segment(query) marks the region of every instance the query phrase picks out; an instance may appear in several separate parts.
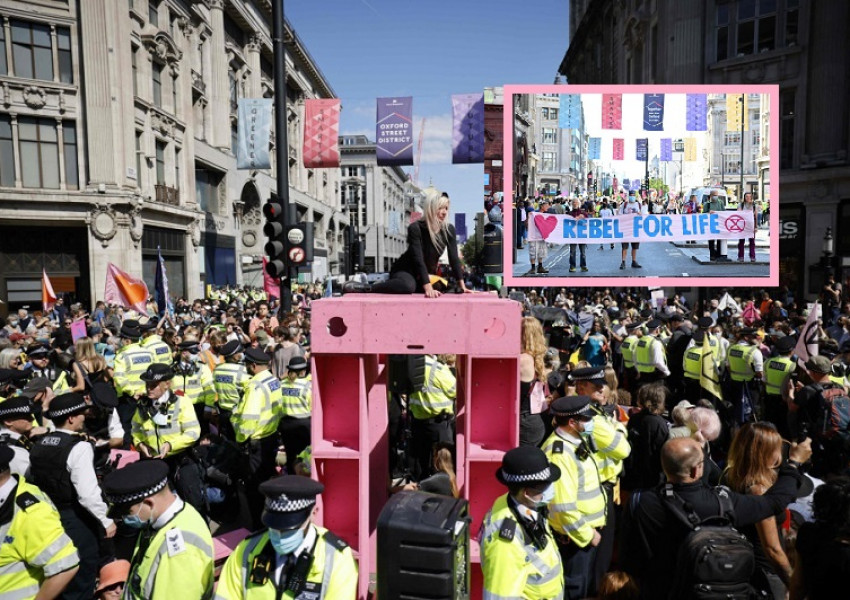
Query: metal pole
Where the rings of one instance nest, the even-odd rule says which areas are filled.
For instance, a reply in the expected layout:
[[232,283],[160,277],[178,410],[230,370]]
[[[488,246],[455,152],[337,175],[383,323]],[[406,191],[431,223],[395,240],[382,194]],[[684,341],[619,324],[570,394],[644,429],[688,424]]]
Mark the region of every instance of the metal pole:
[[[286,83],[284,33],[284,0],[276,0],[272,2],[273,24],[274,79],[275,85],[274,99],[276,142],[276,186],[286,225],[292,224],[295,220],[290,212],[289,199],[288,166],[287,112],[286,101]],[[291,313],[292,303],[291,287],[294,270],[287,256],[283,256],[285,266],[284,275],[280,280],[280,298],[279,319]],[[288,245],[283,239],[284,249]]]

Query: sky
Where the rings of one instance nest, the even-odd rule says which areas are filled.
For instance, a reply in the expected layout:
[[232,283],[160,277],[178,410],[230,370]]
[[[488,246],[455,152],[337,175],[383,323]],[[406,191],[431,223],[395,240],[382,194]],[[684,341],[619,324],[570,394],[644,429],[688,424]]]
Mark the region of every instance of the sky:
[[413,96],[414,152],[418,144],[421,119],[426,118],[419,181],[423,187],[430,183],[451,195],[451,212],[467,212],[467,229],[472,230],[474,213],[483,211],[483,164],[451,165],[451,94],[481,92],[483,88],[511,84],[551,84],[568,46],[568,0],[538,0],[532,4],[509,0],[400,0],[288,0],[284,5],[286,17],[342,102],[340,134],[364,134],[375,141],[376,97]]

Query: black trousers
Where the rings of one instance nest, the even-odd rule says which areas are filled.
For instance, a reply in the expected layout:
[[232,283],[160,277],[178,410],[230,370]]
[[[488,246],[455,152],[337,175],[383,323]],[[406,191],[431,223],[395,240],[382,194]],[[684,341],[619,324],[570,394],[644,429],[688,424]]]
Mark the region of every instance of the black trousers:
[[414,276],[406,271],[399,271],[391,274],[388,280],[376,283],[372,285],[372,292],[378,293],[395,294],[412,294],[423,289],[418,287]]
[[67,507],[59,509],[60,519],[66,533],[77,549],[79,556],[79,570],[59,597],[63,600],[91,600],[94,595],[100,560],[99,540],[104,537],[102,525],[82,507]]
[[252,529],[256,530],[262,528],[261,519],[265,498],[259,490],[259,485],[275,475],[275,461],[278,445],[278,437],[276,433],[261,439],[248,441],[245,445],[246,454],[245,461],[245,476],[243,484],[251,521]]
[[118,407],[116,409],[122,426],[124,430],[124,442],[123,449],[127,450],[131,447],[132,441],[132,435],[131,431],[132,423],[132,418],[136,411],[137,407],[137,402],[133,397],[124,395],[120,398]]
[[295,474],[294,467],[298,456],[305,448],[311,444],[311,418],[298,419],[289,417],[284,417],[280,422],[278,430],[286,452],[286,468],[288,474]]
[[454,443],[454,438],[452,424],[454,417],[448,414],[447,416],[423,420],[413,418],[411,427],[412,431],[412,447],[415,464],[415,476],[419,479],[427,477],[431,472],[433,445],[440,442],[449,443]]
[[204,483],[201,467],[197,460],[191,454],[191,450],[186,450],[179,454],[167,457],[164,461],[169,465],[171,478],[174,484],[175,490],[184,501],[191,505],[206,519],[207,509],[203,491]]
[[561,544],[559,541],[558,545],[561,556],[564,575],[564,600],[582,600],[596,594],[596,570],[595,565],[598,548],[589,544],[582,548],[573,543]]
[[767,394],[764,398],[763,406],[764,414],[764,420],[770,421],[776,426],[778,431],[785,439],[789,439],[792,435],[788,424],[788,408],[786,402],[783,400],[781,395]]
[[601,484],[606,494],[606,525],[600,530],[601,540],[597,547],[597,551],[595,567],[595,585],[597,586],[610,567],[613,556],[615,544],[617,519],[616,511],[618,507],[614,502],[614,484],[606,482]]

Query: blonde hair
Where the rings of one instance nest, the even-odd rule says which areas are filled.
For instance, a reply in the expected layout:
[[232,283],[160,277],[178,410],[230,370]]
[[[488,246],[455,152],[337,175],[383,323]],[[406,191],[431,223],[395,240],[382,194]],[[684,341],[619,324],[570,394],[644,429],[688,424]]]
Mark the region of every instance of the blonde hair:
[[96,372],[105,369],[107,365],[105,359],[96,352],[94,341],[89,337],[82,337],[77,340],[74,345],[74,356],[76,361],[83,364],[86,369],[92,372]]
[[439,238],[439,233],[444,233],[447,238],[448,231],[448,220],[441,223],[437,216],[439,209],[445,206],[449,207],[450,201],[447,195],[434,189],[425,190],[425,198],[423,204],[423,216],[422,218],[427,226],[430,237],[434,246],[439,249],[443,243]]
[[545,370],[544,359],[547,349],[544,333],[541,323],[534,317],[525,317],[522,319],[521,332],[521,352],[530,355],[534,362],[535,375],[538,380],[543,381],[545,376],[544,374]]
[[451,450],[445,446],[439,446],[434,449],[433,463],[435,470],[447,474],[449,478],[453,497],[458,499],[460,494],[458,489]]

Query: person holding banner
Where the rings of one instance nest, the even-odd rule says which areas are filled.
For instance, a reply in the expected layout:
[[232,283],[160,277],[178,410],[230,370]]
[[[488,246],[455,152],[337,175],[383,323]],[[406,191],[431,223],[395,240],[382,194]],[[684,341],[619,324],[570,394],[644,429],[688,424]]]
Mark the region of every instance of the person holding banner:
[[[648,214],[647,208],[639,202],[635,194],[635,190],[630,190],[626,202],[623,203],[618,212],[623,215],[632,214],[644,215]],[[631,246],[631,255],[632,259],[631,264],[631,268],[643,268],[637,262],[636,258],[639,247],[639,242],[625,242],[621,244],[622,252],[620,270],[624,270],[626,266],[627,249]]]
[[[586,244],[570,244],[569,257],[569,272],[576,272],[576,248],[578,248],[580,255],[580,264],[582,272],[586,272],[589,270],[586,265]],[[573,198],[572,203],[571,210],[567,213],[575,219],[580,220],[590,217],[588,212],[580,206],[580,200],[577,198]]]
[[[547,274],[548,270],[544,268],[543,263],[548,254],[548,245],[536,226],[533,222],[535,213],[528,210],[527,222],[526,226],[530,264],[530,269],[525,275],[542,274]],[[550,205],[548,199],[544,197],[540,200],[539,207],[539,213],[543,214],[547,213]],[[535,261],[537,265],[535,268]]]
[[[747,191],[744,195],[743,200],[739,207],[739,211],[751,211],[754,216],[754,222],[758,224],[758,215],[756,211],[756,207],[753,201],[753,194]],[[756,255],[755,244],[756,240],[754,236],[753,238],[749,238],[749,256],[750,262],[756,262]],[[738,262],[744,262],[744,254],[745,238],[738,239]]]

